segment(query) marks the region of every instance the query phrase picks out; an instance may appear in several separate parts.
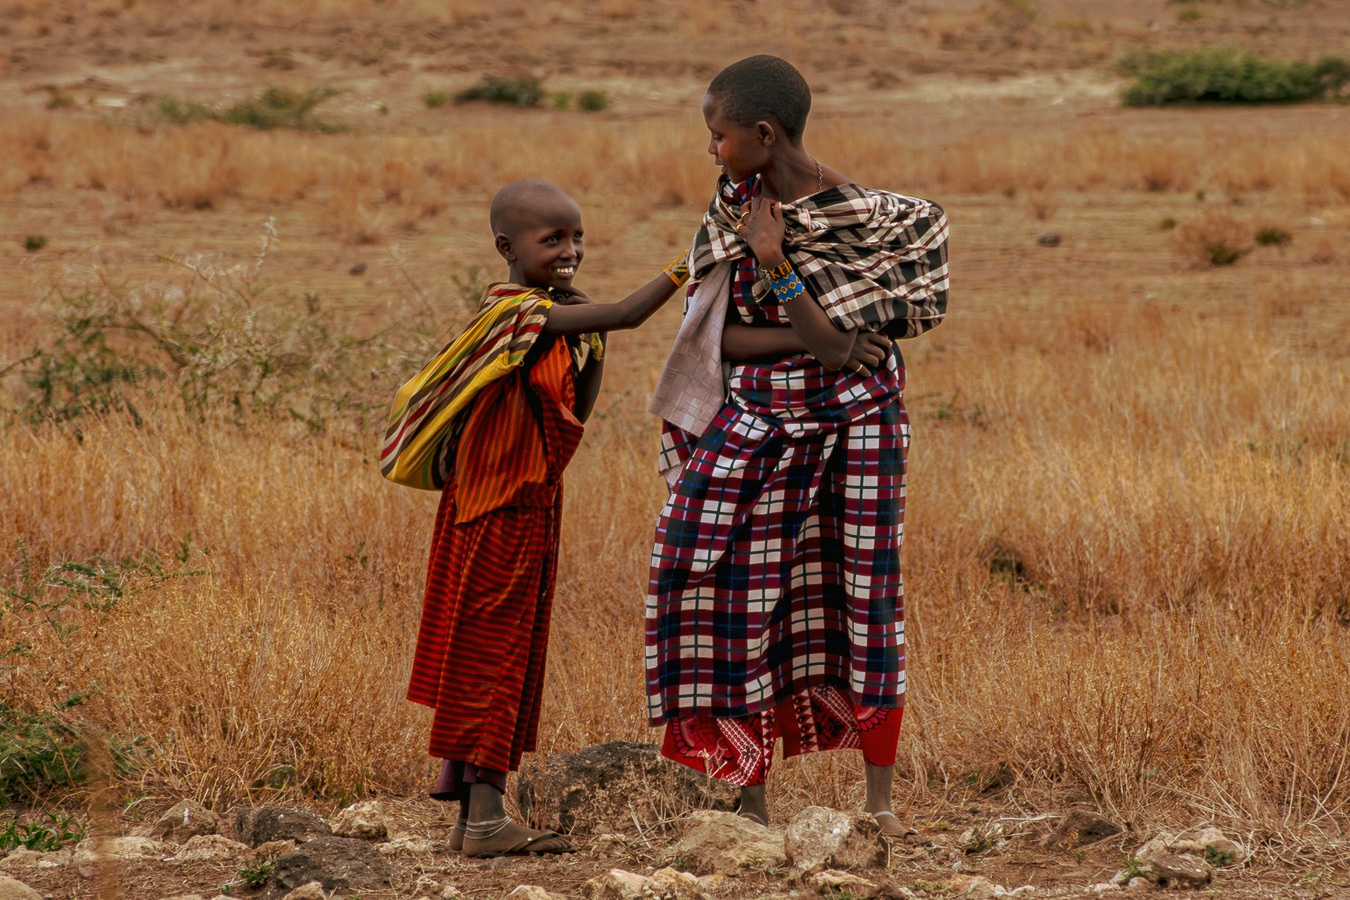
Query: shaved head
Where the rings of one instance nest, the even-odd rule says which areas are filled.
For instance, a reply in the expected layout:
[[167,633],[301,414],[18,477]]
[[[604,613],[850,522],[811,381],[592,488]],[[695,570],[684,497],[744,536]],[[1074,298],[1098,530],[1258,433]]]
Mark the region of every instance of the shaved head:
[[490,226],[494,234],[505,234],[510,237],[514,237],[522,225],[535,221],[543,210],[557,209],[561,206],[579,210],[574,200],[558,186],[542,179],[526,178],[508,183],[500,189],[493,198],[490,209]]

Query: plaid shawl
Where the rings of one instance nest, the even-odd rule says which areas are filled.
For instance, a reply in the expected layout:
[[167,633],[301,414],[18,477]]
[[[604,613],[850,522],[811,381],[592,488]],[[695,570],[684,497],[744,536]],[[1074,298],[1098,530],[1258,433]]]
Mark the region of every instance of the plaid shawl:
[[[947,221],[943,209],[934,202],[846,183],[781,206],[786,225],[785,252],[811,293],[841,330],[883,331],[894,339],[916,337],[940,323],[945,316],[948,290]],[[733,228],[744,214],[735,186],[723,176],[690,253],[691,278],[702,279],[718,262],[746,256],[750,248]],[[771,290],[766,279],[760,278],[753,291],[759,301]]]
[[[449,478],[462,415],[482,388],[521,364],[541,333],[554,300],[544,289],[507,284],[490,284],[480,303],[480,310],[468,326],[396,393],[380,455],[381,474],[395,483],[426,490],[441,490]],[[578,371],[592,358],[603,358],[603,339],[596,333],[567,341]]]

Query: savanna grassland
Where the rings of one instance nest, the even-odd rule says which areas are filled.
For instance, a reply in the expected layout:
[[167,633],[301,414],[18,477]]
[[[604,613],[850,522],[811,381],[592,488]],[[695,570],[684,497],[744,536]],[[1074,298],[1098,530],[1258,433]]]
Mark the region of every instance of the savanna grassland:
[[[330,808],[364,795],[415,801],[429,782],[425,710],[403,701],[436,497],[382,483],[373,459],[391,393],[468,314],[477,289],[505,273],[492,254],[485,207],[503,181],[531,174],[561,183],[583,207],[588,253],[576,283],[598,300],[621,298],[688,244],[715,179],[698,102],[719,67],[753,52],[777,52],[801,67],[817,93],[806,146],[825,163],[865,184],[938,199],[952,221],[950,319],[904,347],[913,431],[905,550],[910,686],[896,798],[912,827],[939,829],[976,809],[1027,817],[1087,804],[1140,832],[1210,822],[1254,846],[1251,874],[1323,887],[1343,881],[1350,841],[1350,108],[1338,103],[1124,108],[1116,62],[1138,51],[1228,45],[1280,58],[1313,58],[1348,46],[1350,6],[1341,2],[925,2],[756,0],[559,2],[8,0],[0,30],[0,388],[0,606],[2,785],[17,807],[129,822],[190,795],[217,807],[278,797]],[[647,399],[680,315],[672,305],[639,332],[615,336],[599,408],[571,470],[540,754],[616,739],[655,740],[644,719],[641,636],[647,557],[661,496]],[[863,796],[859,761],[842,756],[781,764],[770,787],[777,819],[810,802],[855,807]],[[487,75],[537,77],[548,95],[531,109],[449,99]],[[282,127],[256,127],[269,87]],[[1026,864],[1023,881],[1071,879]],[[605,109],[578,108],[585,91],[603,92]]]

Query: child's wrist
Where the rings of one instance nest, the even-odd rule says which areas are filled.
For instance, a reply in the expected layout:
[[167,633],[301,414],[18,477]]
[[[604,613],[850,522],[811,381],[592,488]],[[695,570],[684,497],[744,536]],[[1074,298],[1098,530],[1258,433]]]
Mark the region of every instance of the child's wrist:
[[683,253],[663,269],[663,273],[678,287],[686,283],[690,275],[688,265],[688,253]]

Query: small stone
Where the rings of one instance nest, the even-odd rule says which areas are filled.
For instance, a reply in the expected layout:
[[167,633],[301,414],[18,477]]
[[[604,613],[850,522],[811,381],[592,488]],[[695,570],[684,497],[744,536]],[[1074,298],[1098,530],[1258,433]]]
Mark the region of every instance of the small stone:
[[0,876],[0,900],[42,900],[42,894],[23,882],[9,877]]
[[459,900],[463,896],[458,887],[454,885],[446,885],[439,895],[440,900]]
[[1202,859],[1191,854],[1155,853],[1139,861],[1139,870],[1144,878],[1161,888],[1178,889],[1192,889],[1202,887],[1212,880],[1212,867]]
[[192,893],[194,894],[177,894],[162,899],[164,900],[206,900],[201,894]]
[[805,877],[804,884],[822,894],[832,895],[845,890],[851,897],[874,898],[880,889],[877,884],[850,873],[836,870],[825,870]]
[[418,877],[413,887],[413,893],[419,895],[435,895],[442,889],[442,885],[435,879],[423,874]]
[[1060,849],[1069,850],[1105,839],[1124,832],[1122,828],[1104,817],[1090,810],[1074,809],[1064,816],[1057,828],[1046,837],[1042,843],[1048,849]]
[[150,828],[149,837],[161,840],[166,840],[182,844],[199,835],[211,835],[220,833],[222,823],[219,816],[196,801],[185,799],[172,807],[160,816]]
[[1146,878],[1142,876],[1137,876],[1132,878],[1126,883],[1125,887],[1130,890],[1151,890],[1153,886],[1151,882]]
[[255,857],[262,859],[275,858],[295,850],[297,846],[296,841],[284,840],[270,841],[253,847]]
[[687,873],[664,867],[648,877],[618,869],[614,869],[583,884],[581,890],[582,896],[588,900],[708,900],[697,878]]
[[324,889],[323,884],[318,881],[312,881],[298,887],[283,896],[283,900],[329,900],[328,894]]
[[1042,246],[1051,247],[1058,246],[1061,242],[1061,234],[1054,232],[1047,232],[1041,234],[1038,238],[1038,244]]
[[353,804],[342,810],[331,824],[333,834],[341,836],[376,842],[386,841],[389,833],[388,822],[383,805],[377,801],[364,801]]
[[974,876],[959,874],[954,874],[943,882],[944,886],[960,896],[970,898],[974,900],[992,900],[1006,893],[1006,889],[1000,885],[995,884],[983,876]]
[[385,888],[392,884],[394,870],[368,843],[356,839],[333,836],[315,837],[274,861],[273,878],[278,888],[298,888],[317,880],[325,890],[341,890],[345,893],[358,893]]
[[358,262],[351,266],[349,273],[354,276],[362,275],[367,270],[367,264],[364,262]]
[[436,852],[442,845],[429,839],[421,838],[400,837],[388,842],[376,844],[375,848],[381,855],[393,855],[402,853],[413,854],[430,854]]
[[219,861],[240,858],[250,855],[253,851],[246,845],[217,834],[200,834],[190,839],[171,859],[175,862],[204,861]]
[[889,848],[881,836],[880,828],[873,817],[865,813],[836,811],[822,807],[807,807],[797,814],[788,825],[784,845],[786,861],[801,875],[831,869],[852,870],[886,866],[889,860]]
[[1122,890],[1122,885],[1114,883],[1104,882],[1089,886],[1088,890],[1096,894],[1101,894],[1109,892]]
[[534,885],[520,885],[505,895],[508,900],[559,900],[558,895],[553,894],[542,887]]

